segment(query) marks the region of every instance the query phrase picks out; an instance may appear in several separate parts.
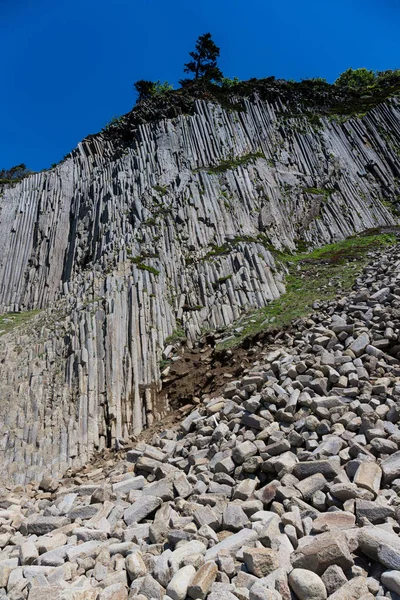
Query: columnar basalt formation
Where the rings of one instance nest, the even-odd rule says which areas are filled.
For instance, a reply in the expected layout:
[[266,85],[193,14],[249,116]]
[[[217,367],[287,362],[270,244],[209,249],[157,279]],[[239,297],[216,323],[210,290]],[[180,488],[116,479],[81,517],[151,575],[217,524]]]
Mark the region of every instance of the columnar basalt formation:
[[0,219],[0,312],[42,310],[28,324],[0,338],[1,426],[2,476],[18,483],[39,478],[47,471],[59,476],[68,466],[82,465],[95,450],[136,433],[169,410],[167,406],[156,406],[154,400],[159,378],[159,361],[168,336],[181,329],[191,344],[204,329],[215,329],[232,323],[245,310],[264,305],[284,292],[284,274],[272,250],[293,251],[300,245],[311,246],[335,241],[367,229],[398,222],[392,208],[400,196],[400,103],[391,98],[362,117],[342,122],[321,118],[316,122],[279,100],[267,102],[256,97],[243,103],[243,111],[229,110],[211,102],[197,101],[192,114],[138,125],[123,149],[104,134],[86,138],[64,162],[47,172],[36,173],[15,186],[2,189]]

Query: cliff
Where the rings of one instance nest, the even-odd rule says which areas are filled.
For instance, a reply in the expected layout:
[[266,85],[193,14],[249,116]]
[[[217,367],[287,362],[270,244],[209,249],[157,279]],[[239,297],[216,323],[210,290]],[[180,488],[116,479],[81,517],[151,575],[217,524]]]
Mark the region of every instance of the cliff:
[[50,171],[34,174],[14,186],[3,186],[0,209],[0,311],[22,313],[9,319],[24,318],[25,324],[6,331],[0,339],[1,433],[1,478],[20,484],[49,472],[58,477],[69,467],[84,464],[93,452],[136,433],[168,412],[168,406],[155,403],[159,382],[161,356],[169,337],[186,336],[190,345],[205,330],[228,326],[246,310],[258,307],[284,293],[284,271],[275,257],[277,251],[289,252],[338,240],[365,230],[398,222],[395,208],[400,196],[400,99],[390,97],[360,117],[331,118],[278,94],[266,98],[256,92],[230,107],[206,98],[194,100],[190,113],[156,114],[153,119],[139,118],[140,112],[130,114],[121,125],[122,136],[109,131],[85,139],[65,161]]

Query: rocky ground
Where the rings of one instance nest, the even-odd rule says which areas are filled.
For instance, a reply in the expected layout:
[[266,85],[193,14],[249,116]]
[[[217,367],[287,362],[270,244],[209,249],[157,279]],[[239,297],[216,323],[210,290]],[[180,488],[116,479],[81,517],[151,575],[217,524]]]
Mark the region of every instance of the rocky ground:
[[59,481],[46,478],[40,483],[3,491],[0,503],[0,600],[203,600],[343,600],[400,597],[400,427],[400,246],[396,246],[374,255],[350,295],[315,305],[315,313],[278,337],[273,345],[249,349],[252,363],[236,380],[228,369],[224,391],[217,397],[204,397],[179,426],[154,434],[151,443],[139,442],[120,459],[120,453]]

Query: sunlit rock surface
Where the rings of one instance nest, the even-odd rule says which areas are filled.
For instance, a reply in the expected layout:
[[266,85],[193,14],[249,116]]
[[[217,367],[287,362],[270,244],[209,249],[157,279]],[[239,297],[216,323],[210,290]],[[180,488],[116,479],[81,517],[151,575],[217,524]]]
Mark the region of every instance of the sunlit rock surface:
[[336,241],[366,229],[398,223],[390,206],[400,198],[400,105],[397,99],[388,100],[361,118],[338,121],[293,117],[293,106],[256,100],[244,102],[245,111],[228,111],[215,104],[196,101],[194,114],[137,126],[132,142],[121,153],[101,134],[84,140],[66,161],[51,170],[33,175],[14,186],[3,189],[0,207],[0,312],[42,309],[27,325],[0,337],[0,424],[1,478],[18,483],[41,478],[45,471],[59,476],[68,466],[84,464],[93,451],[136,433],[169,409],[154,402],[159,376],[159,363],[166,338],[179,328],[184,330],[190,343],[204,330],[228,325],[244,311],[264,305],[284,292],[284,274],[270,250],[288,251]]

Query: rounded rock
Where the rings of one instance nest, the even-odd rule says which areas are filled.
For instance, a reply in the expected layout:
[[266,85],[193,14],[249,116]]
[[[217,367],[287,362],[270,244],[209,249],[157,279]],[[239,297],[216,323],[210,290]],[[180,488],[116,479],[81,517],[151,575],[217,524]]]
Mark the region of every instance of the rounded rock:
[[166,592],[167,596],[171,598],[171,600],[184,600],[187,596],[187,592],[188,588],[192,581],[196,573],[196,569],[191,565],[189,565],[182,568],[175,574],[170,582],[167,587]]
[[300,600],[327,600],[327,592],[324,584],[321,578],[313,572],[305,569],[295,568],[289,575],[289,586]]
[[382,573],[381,578],[381,582],[390,592],[394,592],[395,594],[400,595],[400,571],[394,570],[390,570]]
[[136,551],[131,553],[126,556],[125,563],[125,567],[131,582],[138,578],[143,577],[147,574],[147,569],[140,552]]

